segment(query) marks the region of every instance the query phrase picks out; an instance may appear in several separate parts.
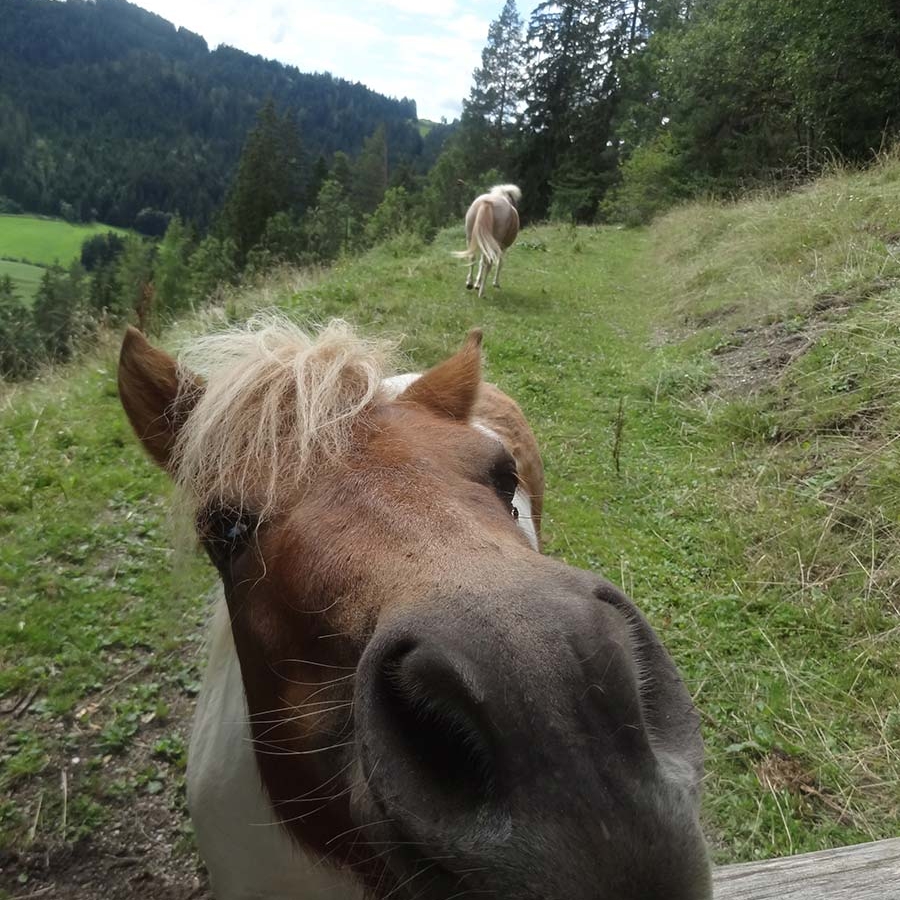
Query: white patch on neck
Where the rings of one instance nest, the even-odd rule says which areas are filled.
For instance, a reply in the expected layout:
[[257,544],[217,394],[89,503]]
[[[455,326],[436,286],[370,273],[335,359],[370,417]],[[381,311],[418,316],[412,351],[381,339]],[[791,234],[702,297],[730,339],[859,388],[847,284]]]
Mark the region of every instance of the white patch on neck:
[[[539,543],[533,521],[531,500],[529,496],[520,486],[516,490],[513,500],[513,505],[519,513],[516,522],[518,526],[525,534],[534,550],[539,550]],[[502,444],[503,442],[499,435],[492,429],[475,419],[472,423],[473,427]]]
[[531,499],[529,495],[519,486],[514,495],[513,504],[518,511],[517,525],[524,532],[535,552],[539,550],[539,543],[533,519]]
[[[517,525],[525,535],[534,550],[539,551],[539,543],[533,520],[531,497],[519,487],[515,492],[513,504],[518,511]],[[408,373],[389,377],[382,382],[382,386],[390,399],[395,398],[420,377],[422,373]],[[470,425],[503,445],[502,439],[495,431],[478,420],[473,420]]]
[[262,784],[254,753],[243,684],[224,595],[218,598],[209,633],[209,659],[194,717],[187,767],[188,803],[198,848],[209,872],[216,900],[321,900],[335,896],[345,900],[362,900],[365,892],[353,874],[333,868],[296,844],[277,820]]

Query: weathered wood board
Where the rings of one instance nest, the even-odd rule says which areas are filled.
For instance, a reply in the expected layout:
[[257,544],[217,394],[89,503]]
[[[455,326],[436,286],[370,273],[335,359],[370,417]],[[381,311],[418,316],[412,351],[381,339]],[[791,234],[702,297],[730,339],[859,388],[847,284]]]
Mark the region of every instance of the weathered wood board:
[[831,850],[719,868],[714,872],[715,900],[900,900],[900,839],[891,839]]

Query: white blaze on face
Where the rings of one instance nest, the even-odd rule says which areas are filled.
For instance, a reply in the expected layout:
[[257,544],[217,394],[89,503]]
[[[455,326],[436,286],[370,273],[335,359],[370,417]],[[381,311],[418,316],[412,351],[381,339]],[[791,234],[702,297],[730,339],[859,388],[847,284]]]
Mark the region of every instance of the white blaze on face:
[[384,380],[382,384],[390,399],[395,398],[420,377],[422,373],[408,373],[390,377]]

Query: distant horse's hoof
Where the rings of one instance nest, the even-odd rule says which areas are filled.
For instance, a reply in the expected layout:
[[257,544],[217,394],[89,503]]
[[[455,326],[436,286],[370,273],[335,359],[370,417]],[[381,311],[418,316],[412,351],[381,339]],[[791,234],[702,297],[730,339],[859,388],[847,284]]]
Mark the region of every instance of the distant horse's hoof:
[[472,290],[473,288],[473,284],[471,284],[467,283],[465,286],[467,290]]

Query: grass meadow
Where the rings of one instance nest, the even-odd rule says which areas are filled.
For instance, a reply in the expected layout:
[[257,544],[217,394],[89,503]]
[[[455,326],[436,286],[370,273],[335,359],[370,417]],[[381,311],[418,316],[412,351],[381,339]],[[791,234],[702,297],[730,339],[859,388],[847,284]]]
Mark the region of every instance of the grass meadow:
[[21,297],[29,302],[36,292],[45,267],[58,263],[64,266],[79,256],[82,244],[87,238],[110,231],[122,234],[126,233],[121,229],[97,223],[89,224],[72,224],[59,219],[20,215],[0,215],[0,277],[7,275],[11,277]]
[[0,259],[0,279],[7,275],[11,278],[17,295],[27,301],[31,300],[37,292],[44,271],[43,267],[21,262]]
[[[867,173],[836,173],[797,193],[727,205],[686,206],[642,230],[545,226],[525,229],[509,257],[502,289],[480,299],[463,289],[464,269],[448,252],[463,245],[462,228],[446,230],[431,247],[404,236],[321,274],[285,273],[231,296],[219,316],[238,319],[257,307],[278,305],[302,321],[344,316],[368,331],[400,336],[409,367],[422,368],[453,352],[473,324],[485,328],[486,375],[521,402],[541,441],[547,473],[546,551],[621,583],[655,625],[683,672],[702,713],[708,760],[703,821],[717,863],[789,854],[895,835],[900,827],[900,392],[900,162],[886,158]],[[174,568],[166,483],[140,452],[118,407],[112,339],[82,364],[0,393],[0,702],[14,711],[0,719],[0,839],[21,853],[94,842],[139,799],[172,809],[166,840],[188,854],[182,795],[186,719],[178,714],[197,688],[201,627],[213,572],[196,554]],[[209,327],[212,314],[179,324],[163,342]]]
[[58,219],[20,215],[0,215],[0,258],[10,260],[23,260],[37,265],[48,266],[58,262],[63,266],[80,254],[82,243],[89,237],[111,231],[124,235],[124,230],[98,223],[86,224],[74,224]]

